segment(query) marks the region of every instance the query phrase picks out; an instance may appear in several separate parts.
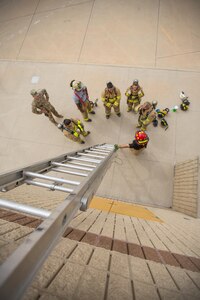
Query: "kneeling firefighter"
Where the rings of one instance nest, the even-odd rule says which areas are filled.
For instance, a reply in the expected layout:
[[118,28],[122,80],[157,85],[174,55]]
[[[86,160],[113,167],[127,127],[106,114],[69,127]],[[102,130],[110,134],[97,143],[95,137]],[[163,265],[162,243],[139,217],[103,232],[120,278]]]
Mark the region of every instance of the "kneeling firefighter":
[[85,137],[90,134],[90,131],[85,132],[84,126],[81,121],[77,119],[72,119],[73,118],[69,119],[64,119],[63,123],[62,124],[58,124],[58,128],[61,129],[65,136],[72,140],[81,144],[84,144],[85,142],[85,141],[81,139],[80,135],[84,136]]
[[155,112],[153,104],[152,104],[149,102],[145,102],[144,104],[140,106],[138,110],[139,112],[138,123],[137,128],[139,128],[143,131],[145,131],[146,130],[148,125],[153,122],[156,118],[156,112]]

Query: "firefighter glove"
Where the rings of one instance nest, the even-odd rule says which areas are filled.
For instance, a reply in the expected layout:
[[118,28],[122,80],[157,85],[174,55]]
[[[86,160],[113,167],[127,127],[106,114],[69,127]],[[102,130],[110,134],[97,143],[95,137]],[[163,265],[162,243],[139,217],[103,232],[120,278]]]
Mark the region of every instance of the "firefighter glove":
[[74,132],[74,134],[72,134],[76,137],[80,137],[79,136],[78,132]]
[[119,104],[116,100],[114,103],[115,108],[116,107],[120,106],[119,105]]
[[116,143],[114,146],[115,151],[116,151],[120,148],[119,147]]
[[110,102],[107,102],[106,105],[106,107],[110,108],[112,105]]

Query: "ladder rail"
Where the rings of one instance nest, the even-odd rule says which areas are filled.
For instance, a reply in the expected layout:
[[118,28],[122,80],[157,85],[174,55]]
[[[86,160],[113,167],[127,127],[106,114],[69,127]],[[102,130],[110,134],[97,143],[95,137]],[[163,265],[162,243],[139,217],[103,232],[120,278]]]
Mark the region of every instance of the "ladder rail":
[[101,161],[88,175],[86,182],[82,182],[77,186],[75,191],[71,194],[60,204],[57,207],[38,227],[35,231],[28,236],[25,240],[0,267],[0,293],[3,299],[16,300],[20,299],[26,289],[30,284],[32,280],[43,263],[57,243],[59,239],[65,231],[69,223],[72,219],[79,209],[86,210],[105,174],[111,163],[111,159],[115,151],[114,147],[109,152],[106,158]]
[[[66,224],[71,221],[77,211],[80,207],[80,203],[74,201],[74,199],[70,199],[62,203],[55,213],[51,215],[51,218],[48,218],[40,224],[38,228],[30,235],[2,265],[0,268],[0,292],[2,299],[16,300],[20,299],[26,289],[45,260],[56,245],[59,239],[63,233],[66,228]],[[66,216],[71,216],[68,218],[68,222],[66,222]]]

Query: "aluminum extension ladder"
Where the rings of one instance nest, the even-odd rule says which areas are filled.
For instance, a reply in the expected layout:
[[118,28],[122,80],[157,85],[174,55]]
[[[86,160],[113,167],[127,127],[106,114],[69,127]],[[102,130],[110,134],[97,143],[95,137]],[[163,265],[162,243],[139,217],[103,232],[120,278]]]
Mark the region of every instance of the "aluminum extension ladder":
[[[24,183],[40,187],[47,188],[53,191],[61,191],[67,194],[66,199],[51,212],[47,210],[37,208],[3,199],[0,199],[0,208],[18,211],[45,219],[7,259],[0,267],[0,295],[1,299],[20,299],[24,292],[31,282],[37,272],[66,229],[69,223],[72,219],[79,209],[84,211],[86,210],[107,170],[110,166],[114,152],[115,152],[114,145],[108,144],[102,144],[93,146],[78,152],[73,152],[45,161],[5,174],[0,174],[0,191],[4,192],[17,187]],[[46,175],[44,174],[50,171],[57,172],[80,178],[80,181],[74,181]],[[50,180],[52,183],[45,183],[40,181]],[[63,187],[64,183],[71,187]]]

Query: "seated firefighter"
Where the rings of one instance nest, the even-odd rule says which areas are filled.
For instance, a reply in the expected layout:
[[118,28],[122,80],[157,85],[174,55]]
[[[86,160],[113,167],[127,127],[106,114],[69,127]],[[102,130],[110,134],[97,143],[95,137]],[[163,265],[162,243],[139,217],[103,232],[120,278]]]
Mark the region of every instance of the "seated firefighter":
[[156,118],[156,114],[154,105],[152,104],[154,103],[146,102],[144,104],[140,106],[138,110],[139,114],[138,121],[138,125],[136,127],[143,131],[145,131],[146,130],[148,125],[153,122]]
[[81,122],[80,120],[74,119],[64,119],[63,123],[62,124],[58,124],[58,128],[61,129],[65,136],[72,140],[81,144],[84,144],[85,142],[85,141],[81,139],[80,135],[81,135],[85,137],[90,134],[90,131],[85,132],[84,126]]
[[116,143],[115,148],[116,150],[120,148],[129,148],[137,150],[140,150],[146,148],[149,141],[149,138],[147,134],[145,133],[147,132],[141,131],[136,131],[135,135],[135,139],[130,144],[126,144],[118,145]]
[[138,109],[140,105],[141,101],[141,99],[144,95],[143,89],[141,88],[137,79],[136,78],[133,82],[133,84],[127,89],[125,94],[127,97],[127,106],[128,104],[127,112],[129,112],[133,110],[136,114],[138,111]]

